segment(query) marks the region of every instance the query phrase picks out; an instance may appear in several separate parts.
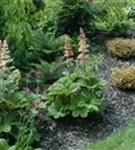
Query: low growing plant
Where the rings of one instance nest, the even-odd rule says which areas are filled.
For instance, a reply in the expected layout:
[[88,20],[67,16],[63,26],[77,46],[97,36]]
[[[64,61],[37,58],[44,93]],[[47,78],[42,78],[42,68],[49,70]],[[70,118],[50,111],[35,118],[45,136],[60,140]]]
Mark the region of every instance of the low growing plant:
[[112,53],[114,55],[118,57],[127,59],[128,58],[132,56],[134,56],[135,52],[135,40],[133,39],[126,39],[120,38],[117,38],[107,41],[107,45],[108,51]]
[[135,89],[135,67],[133,66],[129,66],[127,67],[123,67],[119,69],[116,69],[116,70],[112,72],[112,80],[114,84],[118,87],[122,89]]
[[102,81],[95,76],[92,70],[82,69],[83,70],[77,69],[71,74],[67,76],[61,78],[57,81],[51,86],[49,88],[47,91],[48,100],[47,104],[48,106],[48,110],[50,114],[51,115],[55,118],[58,118],[66,116],[71,114],[74,117],[83,117],[83,118],[88,116],[88,114],[97,112],[98,113],[101,109],[103,105],[103,97],[104,85]]

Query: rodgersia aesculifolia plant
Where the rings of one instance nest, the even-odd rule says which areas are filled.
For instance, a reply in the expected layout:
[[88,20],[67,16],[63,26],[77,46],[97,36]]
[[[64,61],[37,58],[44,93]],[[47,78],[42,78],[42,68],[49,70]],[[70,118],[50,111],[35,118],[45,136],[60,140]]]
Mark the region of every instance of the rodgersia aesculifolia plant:
[[70,67],[67,67],[68,74],[67,74],[59,79],[47,89],[46,93],[48,101],[47,100],[47,105],[48,111],[50,115],[57,119],[58,118],[64,117],[68,115],[70,115],[74,117],[82,117],[82,118],[86,117],[90,114],[93,113],[97,113],[101,111],[103,107],[104,92],[104,88],[105,82],[104,83],[102,79],[97,78],[95,73],[93,69],[88,66],[87,65],[87,54],[88,48],[87,39],[85,34],[82,28],[80,30],[79,55],[73,57],[73,54],[71,46],[69,41],[65,41],[64,52],[64,56],[66,59],[66,63],[68,63],[67,65],[72,63],[72,70],[70,65]]

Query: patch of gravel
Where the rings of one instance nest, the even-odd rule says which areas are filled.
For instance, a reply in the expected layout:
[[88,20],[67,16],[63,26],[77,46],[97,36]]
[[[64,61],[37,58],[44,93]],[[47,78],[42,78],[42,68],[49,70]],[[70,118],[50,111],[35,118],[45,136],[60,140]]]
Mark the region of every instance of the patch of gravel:
[[104,138],[115,132],[128,124],[135,118],[135,92],[129,91],[124,91],[120,90],[111,84],[110,77],[111,72],[114,68],[119,67],[131,65],[135,65],[135,60],[129,60],[125,61],[117,59],[112,57],[108,54],[107,53],[103,61],[100,65],[99,70],[99,75],[107,81],[108,81],[108,83],[106,87],[107,107],[103,115],[99,116],[91,117],[88,118],[83,120],[79,119],[75,120],[71,118],[62,119],[57,121],[52,121],[50,117],[45,118],[43,114],[40,117],[40,129],[42,137],[41,140],[40,144],[43,149],[44,150],[84,150],[87,144],[95,142]]

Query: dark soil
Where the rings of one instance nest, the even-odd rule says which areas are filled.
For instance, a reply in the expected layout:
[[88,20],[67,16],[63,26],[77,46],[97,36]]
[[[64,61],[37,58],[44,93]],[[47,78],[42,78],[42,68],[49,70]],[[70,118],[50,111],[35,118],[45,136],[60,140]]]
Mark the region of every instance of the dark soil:
[[110,78],[110,75],[113,69],[117,67],[121,67],[127,65],[135,64],[135,60],[131,59],[125,61],[114,58],[107,54],[99,68],[99,75],[103,78],[108,81],[106,88],[107,106],[105,111],[103,115],[92,117],[91,116],[86,119],[77,119],[77,120],[70,118],[63,119],[56,121],[52,121],[52,119],[48,117],[44,117],[47,115],[40,114],[39,119],[40,117],[40,131],[42,136],[40,144],[43,149],[44,150],[84,150],[87,144],[90,143],[88,144],[95,142],[104,138],[115,132],[128,124],[135,118],[135,92],[131,91],[123,91],[119,89],[112,85]]

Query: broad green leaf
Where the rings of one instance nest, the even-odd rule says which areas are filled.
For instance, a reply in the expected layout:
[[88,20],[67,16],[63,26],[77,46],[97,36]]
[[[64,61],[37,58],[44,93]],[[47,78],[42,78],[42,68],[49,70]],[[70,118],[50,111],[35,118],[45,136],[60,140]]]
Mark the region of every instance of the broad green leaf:
[[97,111],[98,112],[99,111],[99,107],[95,105],[90,104],[88,107],[89,109],[93,111]]
[[39,104],[39,108],[43,109],[46,108],[46,103],[44,102],[40,102]]
[[75,92],[79,90],[80,90],[80,83],[72,83],[70,86],[69,91],[70,93]]
[[78,107],[83,107],[87,105],[85,102],[86,101],[81,100],[83,101],[79,101],[77,104]]
[[11,147],[7,150],[17,150],[15,145]]
[[81,114],[80,115],[82,118],[86,118],[88,115],[89,111],[86,107],[84,110],[81,110]]
[[4,139],[0,139],[0,149],[3,150],[8,150],[9,146],[6,140]]
[[83,118],[87,117],[89,112],[90,111],[86,108],[88,107],[82,107],[80,108],[79,108],[73,111],[72,113],[73,117],[77,117],[81,116]]
[[10,132],[11,130],[11,125],[7,124],[2,125],[4,126],[0,126],[0,131],[5,132]]
[[79,116],[79,112],[77,111],[73,111],[72,114],[73,117],[75,118]]

